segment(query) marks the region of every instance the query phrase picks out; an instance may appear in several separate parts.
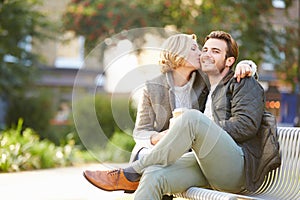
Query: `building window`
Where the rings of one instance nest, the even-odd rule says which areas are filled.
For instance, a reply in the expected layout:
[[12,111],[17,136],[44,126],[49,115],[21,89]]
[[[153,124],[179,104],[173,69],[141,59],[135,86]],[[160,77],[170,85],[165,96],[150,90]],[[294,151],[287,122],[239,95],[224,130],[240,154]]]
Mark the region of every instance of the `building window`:
[[61,38],[61,42],[57,45],[56,50],[57,48],[57,55],[55,61],[55,67],[60,68],[79,68],[82,66],[84,59],[84,38],[83,36],[77,37],[75,37],[73,32],[69,31],[68,30]]
[[285,2],[284,0],[272,0],[272,4],[274,8],[277,8],[282,9],[286,7]]

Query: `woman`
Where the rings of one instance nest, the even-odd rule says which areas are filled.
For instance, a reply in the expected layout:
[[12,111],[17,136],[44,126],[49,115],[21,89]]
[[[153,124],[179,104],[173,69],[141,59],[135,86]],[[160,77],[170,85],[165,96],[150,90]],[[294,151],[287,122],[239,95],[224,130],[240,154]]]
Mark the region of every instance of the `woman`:
[[[168,132],[169,122],[172,116],[172,111],[177,108],[192,108],[204,112],[206,98],[209,92],[209,82],[206,75],[201,71],[200,60],[201,51],[199,49],[196,39],[196,35],[178,34],[168,38],[163,44],[160,59],[161,70],[162,74],[156,78],[147,82],[146,83],[139,103],[135,128],[133,133],[136,144],[131,157],[131,162],[146,153]],[[255,64],[252,62],[250,67],[248,62],[242,61],[237,65],[236,72],[236,76],[241,73],[241,77],[245,77],[245,75],[255,74],[250,72],[252,66],[256,72]]]
[[[136,124],[134,131],[134,137],[136,145],[133,151],[131,161],[139,159],[145,154],[149,153],[154,146],[166,135],[168,134],[169,122],[172,117],[172,111],[177,108],[181,108],[194,109],[204,111],[206,101],[210,85],[206,76],[200,69],[200,52],[195,35],[178,34],[168,38],[164,43],[160,61],[162,68],[162,74],[150,81],[146,81],[142,96],[139,102]],[[162,166],[151,166],[146,169],[141,178],[131,167],[122,169],[105,172],[101,171],[85,171],[84,175],[92,184],[101,189],[109,191],[121,190],[130,191],[136,191],[136,199],[144,199],[149,183],[149,177],[147,177],[153,170],[162,169]],[[195,156],[191,152],[187,152],[177,161],[178,165],[172,165],[172,170],[166,171],[160,171],[170,178],[170,182],[176,181],[176,174],[187,172],[185,179],[177,180],[181,182],[177,188],[156,188],[158,195],[163,195],[164,191],[170,193],[183,191],[202,180],[197,181],[197,177],[192,174],[201,172],[197,163]],[[246,64],[237,65],[238,73],[243,72],[242,77],[246,75],[251,75],[249,66]],[[208,185],[205,179],[200,185]],[[171,172],[169,176],[165,173]],[[137,188],[140,182],[139,188]]]

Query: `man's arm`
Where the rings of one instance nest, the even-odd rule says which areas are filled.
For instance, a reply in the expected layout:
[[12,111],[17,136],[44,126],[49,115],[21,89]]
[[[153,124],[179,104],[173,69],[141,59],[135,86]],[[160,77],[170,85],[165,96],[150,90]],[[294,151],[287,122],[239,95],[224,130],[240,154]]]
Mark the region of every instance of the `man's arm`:
[[237,79],[237,82],[240,82],[241,79],[247,76],[254,76],[257,80],[258,78],[257,69],[257,65],[251,60],[241,60],[237,65],[235,69],[235,73],[234,77],[238,78]]

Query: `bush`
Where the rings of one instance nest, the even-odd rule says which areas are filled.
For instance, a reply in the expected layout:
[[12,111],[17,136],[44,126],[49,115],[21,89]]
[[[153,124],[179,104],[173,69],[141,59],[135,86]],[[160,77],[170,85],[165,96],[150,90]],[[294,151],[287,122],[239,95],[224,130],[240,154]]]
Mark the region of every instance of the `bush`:
[[81,145],[79,138],[78,138],[76,133],[75,135],[75,128],[73,123],[65,125],[51,125],[48,127],[48,131],[44,134],[40,134],[43,138],[47,138],[48,139],[57,145],[65,144],[66,143],[65,139],[70,135],[72,135],[76,145]]
[[[53,117],[54,113],[53,99],[51,93],[45,91],[41,91],[43,92],[38,92],[33,95],[28,97],[29,96],[22,95],[11,97],[8,102],[9,102],[6,117],[6,125],[10,128],[13,124],[17,124],[20,118],[24,119],[23,126],[31,128],[39,133],[44,134],[48,131],[50,119]],[[44,138],[46,136],[40,135]]]
[[[125,96],[120,96],[112,98],[112,96],[107,94],[98,94],[95,96],[87,96],[74,103],[75,103],[75,108],[73,110],[74,120],[76,124],[76,130],[81,139],[85,145],[91,148],[98,150],[103,150],[105,147],[108,140],[112,137],[115,132],[123,132],[124,130],[132,132],[134,126],[135,116],[135,108],[132,106],[130,101]],[[130,117],[126,116],[129,112]]]
[[41,141],[39,137],[31,128],[22,129],[23,120],[19,120],[18,124],[16,128],[5,131],[0,134],[0,153],[1,157],[0,162],[0,171],[4,172],[8,172],[26,170],[46,168],[57,167],[72,165],[77,162],[82,161],[78,158],[75,156],[78,155],[79,150],[74,146],[74,141],[71,135],[67,139],[67,144],[61,146],[57,146],[53,143],[45,139]]
[[128,162],[130,158],[131,153],[135,143],[131,135],[129,135],[123,132],[115,132],[112,137],[109,143],[107,143],[106,147],[100,154],[100,160],[103,162],[109,161],[110,162],[118,162],[116,163],[124,162]]

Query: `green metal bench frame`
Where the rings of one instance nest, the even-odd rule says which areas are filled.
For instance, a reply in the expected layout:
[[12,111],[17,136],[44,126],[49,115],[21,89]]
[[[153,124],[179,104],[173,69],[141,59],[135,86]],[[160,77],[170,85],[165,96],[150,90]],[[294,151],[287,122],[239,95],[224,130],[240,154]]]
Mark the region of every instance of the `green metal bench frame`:
[[252,193],[249,192],[241,194],[235,194],[223,192],[207,189],[195,187],[190,188],[185,192],[174,196],[188,199],[199,200],[258,200],[262,199],[267,200],[300,200],[300,128],[290,127],[278,127],[277,129],[278,131],[281,155],[282,155],[282,162],[281,167],[277,169],[270,172],[266,177],[264,182],[260,188],[256,192]]

